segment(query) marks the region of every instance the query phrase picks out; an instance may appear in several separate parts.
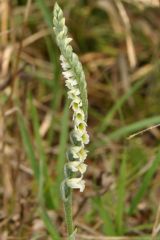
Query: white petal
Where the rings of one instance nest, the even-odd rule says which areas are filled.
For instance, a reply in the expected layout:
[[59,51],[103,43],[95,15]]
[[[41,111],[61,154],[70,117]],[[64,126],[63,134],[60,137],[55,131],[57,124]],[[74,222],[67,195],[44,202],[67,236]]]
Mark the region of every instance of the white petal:
[[73,155],[73,158],[76,158],[74,159],[78,158],[78,153],[81,149],[82,148],[78,146],[74,146],[70,148],[71,151]]
[[69,161],[71,162],[67,163],[68,168],[72,170],[72,172],[76,172],[79,171],[77,167],[79,166],[80,162],[78,161]]
[[78,131],[81,136],[85,133],[86,133],[86,127],[87,125],[85,121],[80,121],[82,122],[77,122],[79,123],[75,126],[75,130]]
[[60,55],[60,58],[61,62],[64,62],[62,63],[66,62],[66,61],[63,55]]
[[89,136],[87,132],[85,132],[81,137],[82,143],[84,144],[88,144],[89,142]]
[[65,85],[71,90],[73,89],[73,87],[77,85],[77,81],[73,79],[68,79],[65,81]]
[[71,67],[66,63],[61,63],[62,68],[65,72],[66,71]]
[[86,149],[85,150],[83,146],[73,146],[75,147],[71,147],[71,151],[73,155],[73,158],[78,159],[81,161],[84,161],[86,159],[88,151]]
[[81,142],[81,137],[82,137],[80,133],[79,132],[79,131],[74,130],[74,136],[76,139],[76,140]]
[[75,88],[69,91],[68,92],[68,98],[74,100],[79,94],[80,96],[80,92],[79,89]]
[[80,124],[80,123],[84,121],[85,118],[83,110],[80,108],[76,111],[75,112],[73,116],[73,119],[75,123],[76,126]]
[[77,153],[80,160],[80,161],[84,161],[86,159],[88,151],[82,147],[78,153]]
[[82,174],[86,171],[87,165],[83,163],[82,163],[79,161],[72,161],[68,163],[67,162],[68,167],[73,171],[71,172],[78,172],[78,171]]
[[82,180],[82,176],[81,178],[76,178],[68,179],[66,180],[66,184],[71,188],[76,189],[80,189],[80,192],[83,192],[85,187],[85,182],[86,181]]
[[73,119],[74,121],[77,117],[77,120],[82,121],[84,121],[84,117],[85,118],[83,110],[80,108],[79,109],[75,114],[74,112]]
[[75,99],[73,99],[70,105],[71,108],[72,106],[73,111],[76,112],[77,112],[82,105],[82,102],[80,98],[79,97],[75,97]]
[[63,76],[67,79],[69,79],[73,77],[73,72],[70,70],[62,72]]
[[80,173],[83,174],[85,173],[87,168],[87,164],[81,163],[78,167]]
[[67,71],[70,67],[63,55],[60,56],[61,64],[61,65],[64,71]]

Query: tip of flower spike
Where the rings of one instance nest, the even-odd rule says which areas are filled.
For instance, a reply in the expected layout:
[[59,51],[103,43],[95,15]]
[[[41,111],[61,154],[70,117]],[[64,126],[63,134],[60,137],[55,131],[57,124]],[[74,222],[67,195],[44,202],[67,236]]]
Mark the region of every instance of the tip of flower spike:
[[54,9],[54,11],[60,10],[58,9],[60,8],[57,2],[55,2]]
[[63,12],[61,8],[60,7],[56,1],[54,7],[53,13],[54,11],[54,17],[58,18],[62,18],[63,16]]

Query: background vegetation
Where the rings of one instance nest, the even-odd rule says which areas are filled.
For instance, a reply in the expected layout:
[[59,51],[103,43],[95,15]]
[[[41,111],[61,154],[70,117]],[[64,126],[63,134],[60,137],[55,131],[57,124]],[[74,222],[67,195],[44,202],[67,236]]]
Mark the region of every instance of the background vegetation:
[[[160,119],[159,97],[160,93],[160,73],[159,69],[160,45],[160,6],[158,0],[77,0],[71,1],[64,0],[59,2],[64,11],[75,51],[79,55],[85,69],[89,96],[89,114],[88,129],[91,137],[90,152],[87,162],[89,167],[85,176],[86,180],[86,189],[84,193],[74,192],[73,210],[75,223],[78,228],[77,239],[104,240],[159,239],[160,209],[159,205],[160,193],[160,130],[158,126]],[[44,0],[2,0],[0,4],[0,91],[0,214],[0,240],[16,239],[40,239],[65,239],[65,228],[62,204],[60,198],[59,186],[63,176],[63,167],[65,160],[65,152],[68,141],[68,132],[70,125],[70,117],[66,95],[59,62],[59,53],[55,41],[52,29],[52,13],[54,1]],[[135,136],[131,135],[146,129],[148,129]]]

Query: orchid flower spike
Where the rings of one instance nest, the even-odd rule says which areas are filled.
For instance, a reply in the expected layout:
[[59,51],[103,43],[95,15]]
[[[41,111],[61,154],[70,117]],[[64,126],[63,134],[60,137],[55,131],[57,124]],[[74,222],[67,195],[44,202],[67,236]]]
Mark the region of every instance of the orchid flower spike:
[[61,53],[60,60],[63,72],[62,73],[64,77],[65,81],[65,85],[67,88],[67,94],[70,101],[70,107],[73,112],[73,130],[70,135],[71,145],[67,152],[67,158],[68,162],[65,166],[65,179],[63,182],[63,186],[66,184],[68,188],[79,189],[81,193],[85,187],[85,182],[83,179],[84,172],[86,171],[87,166],[84,162],[87,156],[88,151],[85,149],[85,145],[89,143],[89,136],[87,132],[87,113],[88,105],[86,85],[85,77],[82,65],[79,60],[77,55],[73,51],[72,47],[69,43],[73,40],[68,35],[68,29],[65,24],[65,19],[62,10],[56,2],[54,10],[54,18],[53,18],[55,37],[56,35],[56,41]]

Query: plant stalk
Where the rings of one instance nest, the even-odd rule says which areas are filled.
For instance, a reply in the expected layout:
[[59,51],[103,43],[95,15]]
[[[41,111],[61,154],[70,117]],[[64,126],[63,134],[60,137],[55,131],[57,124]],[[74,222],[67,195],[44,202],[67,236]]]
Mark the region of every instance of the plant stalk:
[[72,210],[72,189],[70,188],[68,188],[68,195],[67,199],[64,203],[64,207],[65,217],[66,224],[68,235],[68,240],[75,240],[74,227],[73,223]]

